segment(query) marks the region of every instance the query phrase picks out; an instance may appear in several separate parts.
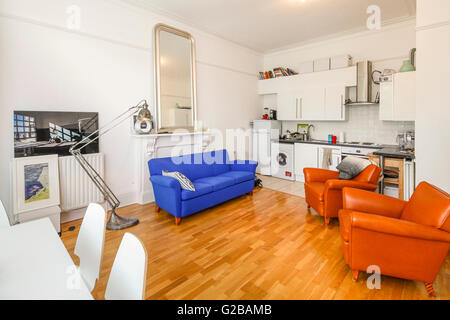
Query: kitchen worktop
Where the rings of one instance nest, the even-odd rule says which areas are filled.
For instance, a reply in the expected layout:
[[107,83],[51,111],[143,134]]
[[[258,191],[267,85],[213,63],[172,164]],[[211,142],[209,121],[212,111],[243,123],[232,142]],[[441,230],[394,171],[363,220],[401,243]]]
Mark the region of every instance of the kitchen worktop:
[[374,149],[381,149],[385,147],[392,147],[394,146],[380,145],[375,145],[377,144],[371,145],[356,144],[350,143],[339,143],[339,142],[335,144],[329,143],[328,141],[322,140],[309,140],[307,141],[295,139],[280,139],[278,143],[293,144],[297,143],[310,144],[325,145],[333,147],[356,147]]
[[412,152],[407,151],[403,151],[398,147],[386,147],[381,149],[374,152],[372,153],[377,156],[382,156],[392,158],[405,159],[410,160],[415,159],[415,154]]

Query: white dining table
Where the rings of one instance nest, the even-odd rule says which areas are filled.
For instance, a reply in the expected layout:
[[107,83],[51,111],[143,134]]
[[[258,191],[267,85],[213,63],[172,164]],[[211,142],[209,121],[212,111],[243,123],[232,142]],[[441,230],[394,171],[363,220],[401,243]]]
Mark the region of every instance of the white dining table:
[[0,300],[93,300],[92,296],[84,283],[77,274],[76,268],[69,254],[49,219],[45,218],[7,228],[0,228]]

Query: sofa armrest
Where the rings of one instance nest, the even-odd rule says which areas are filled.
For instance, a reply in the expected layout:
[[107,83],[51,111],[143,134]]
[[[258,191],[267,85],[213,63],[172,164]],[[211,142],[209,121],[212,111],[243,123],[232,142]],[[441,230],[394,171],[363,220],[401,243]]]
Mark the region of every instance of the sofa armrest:
[[399,219],[407,203],[408,202],[397,199],[382,195],[376,193],[358,189],[344,188],[343,191],[343,208],[345,209],[374,214]]
[[155,197],[156,205],[162,208],[177,218],[181,218],[181,187],[179,182],[175,178],[158,175],[150,176],[150,179],[153,185],[153,189]]
[[258,165],[258,162],[254,161],[245,160],[235,160],[237,161],[232,161],[230,164],[232,172],[233,171],[247,171],[251,172],[256,173],[256,169]]
[[170,188],[176,189],[180,190],[181,188],[179,181],[174,178],[166,176],[159,175],[155,175],[150,177],[151,182],[154,184],[165,187]]
[[304,172],[305,181],[306,183],[315,182],[326,182],[327,180],[334,179],[338,179],[339,175],[339,172],[324,169],[310,168],[304,168],[303,172]]
[[391,235],[422,240],[446,242],[450,244],[450,233],[440,230],[436,228],[407,221],[376,215],[353,211],[351,214],[351,222],[352,228],[358,228]]

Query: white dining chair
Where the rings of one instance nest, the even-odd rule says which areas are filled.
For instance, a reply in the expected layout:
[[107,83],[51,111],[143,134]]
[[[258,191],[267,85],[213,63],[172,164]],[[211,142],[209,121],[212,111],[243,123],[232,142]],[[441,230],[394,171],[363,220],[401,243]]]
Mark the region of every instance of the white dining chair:
[[10,227],[10,224],[8,216],[5,208],[3,204],[0,199],[0,228],[9,227]]
[[143,300],[145,297],[145,291],[147,267],[147,253],[144,246],[137,237],[130,233],[126,233],[122,240],[114,261],[110,274],[105,294],[105,299],[110,300]]
[[92,202],[89,206],[83,219],[78,236],[74,252],[80,258],[79,271],[81,276],[89,290],[92,292],[99,277],[103,252],[105,235],[106,215],[106,210],[100,205]]

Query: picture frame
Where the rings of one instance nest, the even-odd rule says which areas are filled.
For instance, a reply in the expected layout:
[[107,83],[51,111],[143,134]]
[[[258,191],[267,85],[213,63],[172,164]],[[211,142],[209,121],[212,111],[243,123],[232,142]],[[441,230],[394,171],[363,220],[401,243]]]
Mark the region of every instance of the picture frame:
[[60,205],[59,170],[59,164],[58,155],[46,155],[44,156],[18,158],[14,159],[13,173],[14,177],[14,200],[15,214],[18,214],[31,211]]

